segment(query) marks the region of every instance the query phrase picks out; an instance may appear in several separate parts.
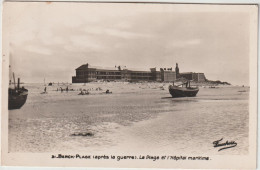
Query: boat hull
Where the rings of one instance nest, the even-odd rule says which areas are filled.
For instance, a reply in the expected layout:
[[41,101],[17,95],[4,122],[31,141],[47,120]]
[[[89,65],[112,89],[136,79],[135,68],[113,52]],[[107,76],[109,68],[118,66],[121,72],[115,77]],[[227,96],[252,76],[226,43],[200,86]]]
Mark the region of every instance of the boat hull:
[[172,86],[173,85],[169,86],[169,93],[171,94],[173,98],[182,97],[195,97],[197,94],[199,90],[198,88],[188,88],[182,87]]
[[20,109],[25,103],[27,99],[28,94],[28,90],[24,89],[26,90],[20,91],[16,91],[12,89],[10,90],[9,88],[8,104],[8,109],[11,110],[16,109]]

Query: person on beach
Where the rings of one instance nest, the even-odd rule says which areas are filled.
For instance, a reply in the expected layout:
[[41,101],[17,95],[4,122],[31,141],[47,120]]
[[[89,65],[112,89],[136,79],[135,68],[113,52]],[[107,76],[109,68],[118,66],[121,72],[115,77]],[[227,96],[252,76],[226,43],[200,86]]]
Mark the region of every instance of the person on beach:
[[62,94],[63,91],[62,86],[61,88],[60,86],[61,92]]
[[81,89],[81,92],[77,95],[84,95],[83,91]]
[[66,88],[66,92],[68,92],[69,88],[68,90],[68,85]]
[[45,94],[47,92],[47,88],[45,86],[44,91]]
[[107,94],[113,93],[109,91],[109,90],[108,88],[106,91],[106,95]]

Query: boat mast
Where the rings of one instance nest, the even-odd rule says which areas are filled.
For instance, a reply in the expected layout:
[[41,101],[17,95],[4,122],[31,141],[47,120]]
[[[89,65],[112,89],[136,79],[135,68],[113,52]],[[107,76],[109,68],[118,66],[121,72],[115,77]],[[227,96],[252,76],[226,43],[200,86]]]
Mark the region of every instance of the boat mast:
[[12,78],[11,65],[9,65],[9,85],[13,84],[12,83],[11,80]]
[[19,91],[20,88],[20,78],[18,78],[18,82],[17,87]]
[[13,75],[14,85],[15,90],[16,89],[15,76],[14,72],[13,71]]

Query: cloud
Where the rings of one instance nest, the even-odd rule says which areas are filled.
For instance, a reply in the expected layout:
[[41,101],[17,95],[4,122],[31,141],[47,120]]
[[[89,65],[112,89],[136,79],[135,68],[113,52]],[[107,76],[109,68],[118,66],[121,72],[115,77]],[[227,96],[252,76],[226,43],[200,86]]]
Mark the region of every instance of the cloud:
[[181,47],[185,47],[195,45],[199,45],[203,42],[199,39],[191,39],[189,40],[175,40],[171,42],[167,45],[167,48]]
[[85,49],[96,50],[100,50],[104,49],[104,47],[102,43],[90,37],[82,35],[74,35],[69,37],[70,41],[66,46],[65,44],[64,48],[69,51],[80,50]]
[[[235,12],[223,12],[220,8],[218,12],[212,12],[210,7],[206,9],[201,9],[196,12],[183,12],[194,8],[181,9],[179,5],[139,4],[89,3],[73,3],[69,4],[63,3],[53,3],[47,6],[35,3],[24,5],[22,3],[10,13],[10,18],[8,22],[10,29],[5,29],[10,37],[10,42],[14,44],[13,48],[17,55],[14,55],[14,60],[18,62],[20,58],[26,58],[28,63],[27,67],[17,64],[17,67],[22,67],[21,72],[29,70],[32,72],[39,69],[39,66],[35,64],[36,58],[41,67],[44,63],[48,64],[48,71],[52,75],[57,75],[57,79],[61,75],[56,73],[58,69],[65,73],[62,68],[57,68],[57,65],[62,65],[71,69],[73,73],[74,69],[81,64],[87,62],[103,66],[110,66],[118,63],[127,64],[128,67],[137,67],[148,68],[151,66],[174,64],[177,62],[181,63],[181,70],[206,72],[206,75],[211,79],[215,79],[213,70],[219,70],[218,62],[222,61],[228,63],[220,68],[231,75],[221,74],[224,80],[236,81],[237,77],[232,75],[242,75],[241,71],[248,73],[249,67],[248,61],[249,51],[249,31],[250,20],[247,13]],[[241,81],[247,81],[245,77],[240,76]],[[25,51],[25,53],[17,52],[18,48]],[[66,75],[71,80],[70,73]],[[209,12],[202,12],[206,10]]]
[[133,25],[131,22],[127,21],[122,21],[117,23],[114,25],[114,26],[118,28],[125,29],[131,28]]
[[152,35],[147,34],[143,33],[139,33],[136,31],[130,30],[132,31],[128,31],[115,28],[109,28],[99,27],[93,26],[95,27],[89,27],[85,29],[86,32],[90,34],[94,34],[103,35],[111,36],[119,38],[129,39],[142,38],[148,38],[152,36]]
[[136,38],[147,38],[151,36],[151,35],[144,34],[140,33],[133,32],[129,32],[115,29],[108,29],[104,31],[106,32],[104,33],[107,33],[109,35],[118,37],[123,38],[129,39]]
[[25,50],[31,52],[44,55],[51,55],[52,53],[52,51],[48,48],[42,47],[44,46],[31,45],[27,45],[25,48]]
[[199,39],[192,39],[194,40],[190,40],[185,43],[188,45],[197,45],[201,44],[201,40]]

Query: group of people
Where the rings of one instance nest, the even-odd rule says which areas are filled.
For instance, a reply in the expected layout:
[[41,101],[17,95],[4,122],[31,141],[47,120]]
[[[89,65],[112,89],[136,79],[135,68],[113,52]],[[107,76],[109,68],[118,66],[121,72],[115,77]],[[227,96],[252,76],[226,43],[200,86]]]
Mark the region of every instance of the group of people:
[[[66,89],[61,88],[63,87],[60,87],[60,91],[63,92],[65,90],[66,90],[67,93],[69,90],[68,86],[67,85]],[[59,88],[57,88],[57,91],[59,91]]]
[[[82,91],[77,95],[89,95],[90,93],[87,89],[87,91],[80,90]],[[108,88],[105,93],[107,94],[111,94],[113,92],[109,91],[109,90]]]
[[[64,89],[61,87],[57,88],[57,91],[59,91],[59,88],[62,93],[65,89],[66,92],[70,91],[69,90],[68,86]],[[44,92],[42,93],[47,93],[47,87],[45,85]]]
[[81,92],[77,95],[89,95],[90,94],[89,91],[85,91],[85,93],[82,89]]
[[[84,88],[84,90],[80,89],[80,93],[77,95],[89,95],[90,94],[89,90],[85,90]],[[68,86],[64,89],[61,87],[57,88],[57,91],[61,91],[61,92],[65,91],[68,92],[69,90]],[[105,93],[107,94],[111,94],[113,92],[109,91],[109,90],[108,88]],[[47,93],[47,88],[45,85],[44,92],[42,93]],[[102,90],[99,86],[97,89],[96,87],[96,91]],[[92,89],[93,91],[93,88]],[[73,89],[72,90],[73,92]]]

